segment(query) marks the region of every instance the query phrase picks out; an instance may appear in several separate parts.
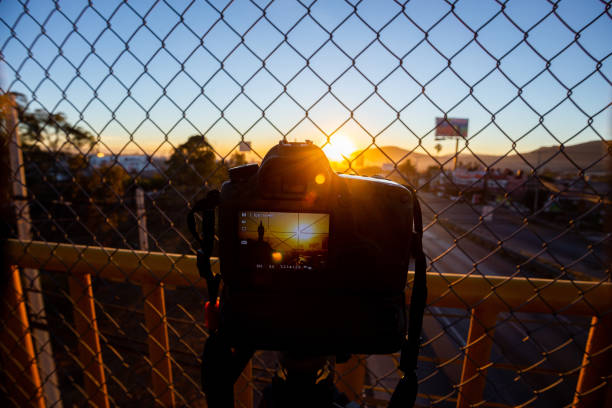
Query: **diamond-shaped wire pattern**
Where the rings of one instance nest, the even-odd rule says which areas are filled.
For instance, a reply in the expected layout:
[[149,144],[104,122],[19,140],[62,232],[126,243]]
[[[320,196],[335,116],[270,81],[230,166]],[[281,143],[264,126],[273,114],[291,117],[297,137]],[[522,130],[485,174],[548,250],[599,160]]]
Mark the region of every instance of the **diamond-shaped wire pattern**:
[[[83,273],[77,263],[56,267],[50,254],[37,269],[23,269],[22,281],[47,406],[98,404],[105,395],[110,406],[153,405],[205,406],[199,375],[200,355],[208,332],[203,324],[204,298],[196,280],[180,286],[156,286],[183,262],[172,254],[194,254],[183,214],[205,191],[221,186],[232,166],[259,161],[278,140],[310,140],[322,147],[338,173],[385,178],[417,189],[424,212],[424,244],[431,276],[444,282],[445,290],[428,307],[424,321],[417,405],[570,406],[577,390],[587,395],[610,386],[610,364],[593,385],[581,386],[578,378],[594,357],[610,361],[610,335],[592,356],[596,328],[609,328],[611,305],[577,315],[567,311],[588,299],[580,280],[604,289],[610,280],[611,159],[612,26],[611,1],[483,1],[265,0],[119,1],[87,2],[0,0],[0,79],[4,157],[2,174],[8,174],[16,214],[6,226],[9,236],[34,249],[37,240],[59,251],[58,243],[103,248],[107,258],[102,269],[116,264],[120,250],[146,250],[169,259],[169,269],[160,276],[143,259],[137,262],[153,277],[144,283],[133,269],[117,268],[113,281],[91,273],[92,282],[72,277]],[[361,406],[385,406],[399,377],[397,356],[356,356],[336,371],[337,387]],[[241,385],[259,402],[277,369],[275,353],[258,352],[253,359],[253,377]],[[24,383],[8,371],[1,378],[2,391],[13,405],[36,401]],[[8,356],[27,351],[26,332],[16,331],[2,339],[3,364],[12,364]],[[464,118],[470,122],[463,137],[437,135],[436,120]],[[461,281],[454,274],[481,279],[488,293],[475,301],[461,296]],[[573,285],[575,297],[549,302],[536,278],[547,278],[546,285]],[[518,304],[509,299],[503,286],[524,278],[536,294]],[[19,318],[24,302],[7,297],[5,321]],[[163,331],[169,344],[151,344],[151,339]],[[97,350],[87,338],[99,333]],[[150,352],[167,346],[170,356]],[[85,255],[78,262],[100,265]],[[493,317],[485,313],[492,303],[497,309]],[[486,362],[474,360],[477,352],[487,356]],[[144,191],[144,202],[136,200],[138,190]]]

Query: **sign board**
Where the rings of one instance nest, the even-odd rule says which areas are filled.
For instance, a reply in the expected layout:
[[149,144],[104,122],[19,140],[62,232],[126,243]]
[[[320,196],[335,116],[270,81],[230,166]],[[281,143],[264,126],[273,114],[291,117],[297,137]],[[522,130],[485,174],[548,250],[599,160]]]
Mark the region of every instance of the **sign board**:
[[435,131],[436,140],[440,140],[444,137],[460,137],[467,138],[468,130],[468,119],[452,118],[436,118],[436,133]]
[[251,151],[251,142],[249,141],[241,141],[239,147],[239,151]]

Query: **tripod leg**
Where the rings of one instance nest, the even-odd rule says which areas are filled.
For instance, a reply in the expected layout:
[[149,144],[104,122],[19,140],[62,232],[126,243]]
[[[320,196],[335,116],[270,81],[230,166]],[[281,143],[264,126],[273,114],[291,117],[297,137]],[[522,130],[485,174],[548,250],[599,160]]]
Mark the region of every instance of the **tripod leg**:
[[234,408],[234,399],[233,386],[253,354],[253,351],[247,350],[233,350],[224,338],[219,332],[212,332],[205,344],[202,359],[201,376],[202,388],[206,396],[208,406],[211,408]]

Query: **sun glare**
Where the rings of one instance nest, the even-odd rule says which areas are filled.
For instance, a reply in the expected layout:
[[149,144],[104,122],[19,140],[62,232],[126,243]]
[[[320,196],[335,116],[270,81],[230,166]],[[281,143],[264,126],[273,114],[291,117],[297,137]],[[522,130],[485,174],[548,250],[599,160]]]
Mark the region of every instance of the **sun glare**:
[[283,253],[276,251],[272,253],[272,259],[274,262],[279,263],[281,260],[282,262],[282,254]]
[[330,142],[323,149],[324,153],[325,153],[329,160],[339,162],[343,161],[345,157],[349,158],[351,154],[355,151],[355,146],[351,140],[346,136],[342,134],[337,134],[330,137]]

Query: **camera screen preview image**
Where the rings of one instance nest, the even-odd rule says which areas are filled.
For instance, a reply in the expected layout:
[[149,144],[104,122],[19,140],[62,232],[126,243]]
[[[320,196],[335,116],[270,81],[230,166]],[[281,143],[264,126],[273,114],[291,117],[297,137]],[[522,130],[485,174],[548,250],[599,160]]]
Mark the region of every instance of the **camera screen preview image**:
[[257,269],[280,270],[303,270],[310,271],[324,269],[327,263],[329,232],[329,214],[316,213],[273,212],[265,211],[239,211],[238,234],[240,245],[241,265]]

